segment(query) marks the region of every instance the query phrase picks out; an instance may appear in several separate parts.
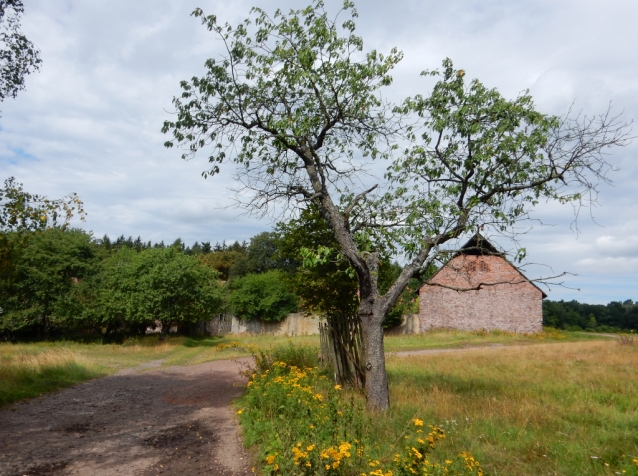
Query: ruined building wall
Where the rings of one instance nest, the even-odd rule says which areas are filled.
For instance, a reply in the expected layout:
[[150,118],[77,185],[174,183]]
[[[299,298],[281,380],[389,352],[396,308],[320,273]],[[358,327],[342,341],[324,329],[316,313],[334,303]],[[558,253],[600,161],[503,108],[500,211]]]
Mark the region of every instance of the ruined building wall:
[[[419,315],[420,333],[435,328],[450,328],[464,330],[500,330],[519,333],[533,333],[542,331],[542,292],[528,281],[510,264],[500,256],[484,256],[460,255],[453,259],[430,280],[433,285],[425,284],[420,291],[420,310]],[[448,288],[465,289],[475,287],[480,283],[506,283],[486,286],[478,290],[458,291]]]

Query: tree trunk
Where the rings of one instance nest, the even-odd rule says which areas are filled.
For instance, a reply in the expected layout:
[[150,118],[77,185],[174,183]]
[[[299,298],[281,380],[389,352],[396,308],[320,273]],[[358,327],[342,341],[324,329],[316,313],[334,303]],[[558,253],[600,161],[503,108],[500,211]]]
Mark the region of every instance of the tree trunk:
[[164,341],[170,330],[170,328],[172,324],[171,322],[162,322],[161,325],[162,325],[160,333],[157,340],[161,342]]
[[374,410],[379,410],[383,411],[388,410],[390,406],[388,381],[385,364],[384,343],[384,336],[382,324],[383,316],[365,314],[361,316],[361,322],[364,340],[366,380],[365,381],[365,393],[368,407]]
[[49,316],[47,311],[46,311],[42,313],[41,318],[41,336],[45,341],[49,341],[50,323]]

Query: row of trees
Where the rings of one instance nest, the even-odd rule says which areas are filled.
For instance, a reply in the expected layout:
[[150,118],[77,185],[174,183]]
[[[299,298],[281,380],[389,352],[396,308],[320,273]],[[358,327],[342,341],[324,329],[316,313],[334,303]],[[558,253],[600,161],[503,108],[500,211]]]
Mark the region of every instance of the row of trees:
[[544,300],[543,305],[543,325],[575,331],[582,330],[588,330],[602,332],[615,332],[623,330],[633,330],[638,331],[638,304],[629,299],[624,301],[614,301],[605,305],[580,303],[574,300],[568,302],[564,301],[556,301]]
[[[247,246],[232,246],[208,253],[187,254],[178,246],[136,248],[127,246],[113,247],[105,245],[106,239],[93,239],[89,233],[79,229],[56,227],[21,235],[17,232],[4,233],[8,241],[19,241],[6,264],[0,294],[0,333],[8,337],[47,337],[57,335],[102,336],[108,340],[141,333],[161,322],[162,335],[170,328],[209,319],[217,313],[227,311],[247,320],[279,321],[287,315],[300,309],[310,312],[326,313],[335,308],[355,308],[357,300],[356,280],[340,269],[341,263],[326,263],[319,268],[304,268],[298,248],[293,243],[297,235],[281,231],[295,229],[294,225],[279,225],[279,231],[262,233],[254,237]],[[388,264],[383,271],[389,276],[401,271],[397,265]],[[414,303],[408,299],[405,306],[397,306],[395,320]],[[221,278],[228,274],[232,277],[227,280]]]
[[[25,192],[11,177],[0,191],[0,254],[2,261],[0,280],[0,333],[12,337],[30,337],[77,334],[102,335],[106,340],[142,332],[160,322],[164,334],[169,328],[208,319],[219,312],[228,311],[244,319],[278,321],[299,309],[317,314],[355,313],[358,302],[357,283],[346,261],[337,255],[329,256],[334,250],[335,241],[331,231],[316,210],[308,209],[297,219],[277,225],[273,231],[258,234],[247,243],[217,244],[213,246],[206,242],[188,247],[179,238],[170,245],[122,237],[112,241],[107,235],[97,240],[85,231],[67,227],[74,210],[83,217],[82,203],[75,194],[55,200]],[[415,311],[415,295],[407,289],[404,298],[398,302],[386,322],[387,327],[400,321],[401,313]],[[386,259],[381,262],[379,278],[383,287],[402,271],[400,266]],[[319,263],[305,264],[307,255],[320,248],[324,250],[325,258]]]
[[6,337],[48,337],[56,335],[100,335],[110,339],[133,333],[141,333],[160,322],[163,334],[172,326],[205,319],[223,306],[223,292],[217,273],[194,258],[186,255],[173,248],[154,248],[138,251],[124,247],[109,251],[83,230],[60,227],[26,233],[12,232],[3,234],[9,242],[15,243],[10,259],[6,261],[0,289],[0,333]]

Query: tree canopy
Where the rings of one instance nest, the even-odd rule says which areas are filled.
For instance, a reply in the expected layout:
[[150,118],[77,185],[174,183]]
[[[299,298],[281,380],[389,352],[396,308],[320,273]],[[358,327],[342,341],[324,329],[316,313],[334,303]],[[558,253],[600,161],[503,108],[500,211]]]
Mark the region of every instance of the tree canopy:
[[281,271],[277,270],[270,270],[260,274],[250,274],[239,278],[231,283],[230,307],[237,317],[248,320],[261,320],[267,322],[278,322],[285,318],[289,313],[296,312],[298,307],[298,301],[297,297],[286,284]]
[[20,18],[24,11],[23,0],[0,0],[0,102],[8,97],[15,98],[19,90],[25,90],[25,77],[35,71],[39,70],[41,62],[40,53],[36,46],[20,31]]
[[24,191],[22,183],[17,183],[14,177],[10,177],[4,181],[4,187],[0,189],[0,233],[12,231],[30,231],[41,230],[63,224],[68,224],[74,214],[78,214],[82,221],[86,216],[81,199],[74,193],[58,199],[51,199],[45,196]]

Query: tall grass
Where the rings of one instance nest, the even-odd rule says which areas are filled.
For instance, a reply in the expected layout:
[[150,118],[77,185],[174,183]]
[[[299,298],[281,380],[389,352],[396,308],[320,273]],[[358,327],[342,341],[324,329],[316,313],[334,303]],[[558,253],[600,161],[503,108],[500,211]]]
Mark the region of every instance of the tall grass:
[[268,353],[261,352],[256,357],[255,368],[245,372],[249,378],[246,392],[237,402],[240,408],[237,412],[243,428],[245,443],[255,451],[255,471],[260,475],[331,476],[410,476],[414,474],[436,476],[483,476],[480,465],[471,454],[464,452],[457,454],[440,454],[435,450],[439,443],[446,435],[439,427],[424,425],[423,421],[415,417],[405,423],[405,430],[394,443],[386,437],[383,448],[370,443],[371,429],[375,427],[369,422],[378,415],[364,411],[362,397],[351,392],[344,392],[340,385],[334,385],[319,367],[315,347],[290,345],[272,348]]
[[[315,349],[319,348],[319,336],[315,335],[290,338],[265,335],[231,335],[223,337],[204,336],[196,337],[170,336],[161,344],[155,335],[128,339],[122,344],[81,343],[70,341],[44,342],[21,344],[0,343],[0,391],[5,395],[14,395],[0,400],[0,405],[22,398],[26,398],[68,386],[95,376],[112,373],[120,369],[133,367],[151,361],[158,361],[162,365],[191,365],[219,359],[231,359],[249,356],[257,350],[268,351],[289,342]],[[576,339],[602,337],[586,335],[582,337],[572,333],[549,331],[536,336],[523,336],[500,332],[488,332],[438,331],[420,335],[390,336],[386,337],[386,352],[408,350],[466,347],[499,344],[506,345],[545,342],[563,342]],[[51,356],[58,356],[64,363],[62,371],[59,366],[42,367],[20,374],[17,362],[30,356],[45,361]],[[64,355],[74,357],[62,359]],[[26,363],[23,368],[30,368]]]
[[597,341],[494,349],[489,348],[453,354],[402,357],[390,357],[388,364],[392,403],[392,411],[374,420],[380,443],[401,433],[405,421],[415,414],[423,415],[423,420],[443,426],[449,436],[441,446],[453,452],[468,450],[481,462],[488,475],[638,475],[638,346],[622,346],[615,341]]
[[67,349],[51,349],[37,353],[26,351],[24,349],[9,353],[4,351],[0,355],[0,407],[19,400],[40,395],[44,393],[60,389],[105,374],[97,366],[76,353]]
[[542,332],[534,334],[518,334],[499,330],[485,331],[465,331],[450,329],[433,330],[422,334],[410,335],[389,335],[385,337],[385,348],[387,352],[396,352],[426,349],[453,348],[494,345],[517,345],[536,344],[546,342],[567,342],[601,340],[610,339],[607,337],[583,333],[568,332],[551,328],[544,328]]

